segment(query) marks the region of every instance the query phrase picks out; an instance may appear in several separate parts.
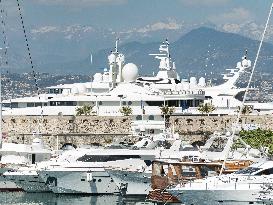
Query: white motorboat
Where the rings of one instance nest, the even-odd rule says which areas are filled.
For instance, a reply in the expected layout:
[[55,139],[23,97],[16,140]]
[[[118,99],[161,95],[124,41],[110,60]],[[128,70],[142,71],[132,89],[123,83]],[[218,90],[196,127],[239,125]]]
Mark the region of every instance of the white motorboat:
[[[231,137],[229,132],[223,133],[216,132],[207,140],[206,144],[198,149],[188,145],[177,145],[176,152],[173,152],[172,156],[168,156],[164,154],[161,155],[161,158],[157,158],[156,160],[169,160],[170,162],[174,159],[180,161],[185,157],[193,161],[198,162],[202,159],[209,163],[213,161],[219,162],[223,161],[229,149],[231,141]],[[151,189],[151,181],[152,171],[151,167],[144,167],[144,169],[139,169],[139,167],[135,167],[119,168],[115,167],[113,168],[109,167],[107,171],[116,183],[122,194],[127,195],[147,195]],[[249,161],[251,162],[259,160],[261,156],[259,150],[250,148],[246,144],[242,144],[246,147],[235,150],[228,155],[230,161],[238,161],[245,162]],[[230,172],[235,171],[233,170],[229,170]],[[172,145],[175,146],[175,143]]]
[[0,190],[14,190],[12,191],[22,190],[22,187],[7,179],[3,174],[3,173],[8,172],[12,172],[20,167],[28,166],[31,165],[35,164],[39,162],[46,161],[50,159],[52,155],[52,151],[42,143],[44,142],[39,138],[34,138],[34,139],[31,145],[24,144],[6,143],[2,143],[2,148],[0,149],[1,157],[1,162],[0,160],[1,165],[0,172],[1,173],[0,180]]
[[[54,193],[83,193],[88,194],[111,193],[120,192],[116,184],[105,169],[110,167],[113,168],[125,169],[130,168],[134,170],[139,169],[143,170],[150,165],[152,160],[161,156],[165,156],[167,158],[179,158],[183,157],[179,151],[175,151],[181,146],[178,146],[179,140],[168,138],[168,140],[172,140],[173,142],[172,146],[167,149],[163,147],[165,140],[160,137],[154,137],[153,140],[148,141],[144,138],[133,146],[132,149],[93,149],[85,152],[73,162],[63,164],[59,166],[49,166],[43,169],[38,170],[39,175]],[[197,154],[201,154],[198,151]]]
[[79,148],[78,149],[74,149],[68,150],[62,152],[55,158],[48,159],[39,163],[32,164],[30,165],[20,166],[16,169],[12,169],[11,171],[7,171],[3,173],[3,177],[5,177],[6,181],[8,181],[14,183],[19,187],[25,191],[28,192],[47,192],[51,191],[39,175],[37,171],[46,167],[51,166],[60,166],[64,163],[73,162],[79,157],[87,151],[90,151],[86,149]]
[[266,185],[271,186],[273,185],[273,161],[265,161],[263,162],[256,163],[246,168],[238,171],[233,174],[210,177],[205,179],[197,180],[184,184],[179,184],[173,188],[167,189],[167,191],[173,195],[178,197],[183,203],[190,204],[197,204],[205,200],[207,203],[212,204],[220,202],[224,202],[227,203],[231,201],[240,202],[247,202],[252,203],[258,201],[257,197],[259,193],[263,191],[263,187]]
[[90,150],[85,153],[74,162],[67,163],[60,166],[51,166],[44,169],[38,170],[39,175],[54,193],[71,193],[94,194],[109,194],[114,193],[119,191],[116,185],[113,180],[105,170],[105,167],[113,166],[124,167],[146,166],[144,161],[151,161],[159,154],[159,150],[140,150],[118,149],[99,149],[97,150]]

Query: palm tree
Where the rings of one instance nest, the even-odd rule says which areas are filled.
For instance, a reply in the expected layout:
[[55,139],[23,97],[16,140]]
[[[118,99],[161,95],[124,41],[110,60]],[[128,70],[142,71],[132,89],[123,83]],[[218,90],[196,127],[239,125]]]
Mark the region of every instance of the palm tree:
[[77,116],[82,115],[86,115],[84,116],[90,115],[91,115],[91,114],[93,107],[94,106],[87,104],[85,104],[81,107],[77,107],[76,110],[76,114]]
[[210,103],[203,103],[205,104],[200,104],[198,108],[199,109],[197,110],[203,114],[205,113],[208,114],[209,117],[209,114],[213,112],[216,108]]
[[[244,106],[241,111],[242,116],[243,115],[247,115],[251,113],[252,113],[253,109],[253,107],[249,105],[244,105]],[[241,107],[239,105],[238,108],[237,112],[239,112]]]
[[132,108],[128,106],[124,106],[120,108],[120,112],[124,115],[122,116],[128,116],[132,114]]
[[163,105],[161,107],[160,106],[161,112],[165,119],[165,124],[166,128],[168,128],[170,123],[170,116],[174,113],[175,109],[175,108],[174,106],[170,107],[167,105]]

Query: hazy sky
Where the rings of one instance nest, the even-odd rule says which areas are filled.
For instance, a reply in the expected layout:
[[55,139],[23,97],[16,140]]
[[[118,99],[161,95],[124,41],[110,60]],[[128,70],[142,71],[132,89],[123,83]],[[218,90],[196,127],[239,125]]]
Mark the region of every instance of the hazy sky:
[[[191,24],[208,23],[220,24],[231,23],[239,23],[249,21],[253,21],[259,24],[264,23],[271,4],[271,0],[19,0],[23,9],[23,14],[27,24],[35,27],[52,25],[57,26],[76,24],[89,25],[100,28],[112,28],[115,30],[124,30],[143,26],[157,22],[164,21],[186,22]],[[18,14],[16,0],[2,0],[5,4],[9,19],[18,19]]]

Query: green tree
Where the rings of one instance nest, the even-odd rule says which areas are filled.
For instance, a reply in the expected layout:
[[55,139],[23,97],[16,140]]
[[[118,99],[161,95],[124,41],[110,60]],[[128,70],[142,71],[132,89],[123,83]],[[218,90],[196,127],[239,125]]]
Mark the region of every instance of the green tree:
[[[253,107],[249,105],[244,105],[244,106],[241,112],[242,115],[250,115],[248,114],[252,113],[253,109]],[[237,112],[241,111],[240,110],[240,107],[239,105]]]
[[216,109],[211,103],[203,103],[205,104],[200,104],[198,108],[198,111],[202,113],[203,115],[205,113],[209,115],[211,113]]
[[77,116],[82,115],[86,115],[84,116],[90,115],[91,115],[91,114],[93,107],[94,106],[87,104],[82,105],[84,106],[78,107],[76,109],[76,114]]
[[175,108],[174,106],[170,107],[167,105],[164,106],[163,104],[160,108],[161,110],[162,115],[165,117],[165,124],[166,128],[168,128],[170,124],[170,116],[174,113],[175,109]]
[[124,106],[120,108],[120,112],[124,115],[122,116],[128,116],[132,114],[132,108],[128,106]]
[[269,130],[263,130],[259,128],[255,130],[248,130],[250,131],[242,130],[240,133],[240,137],[248,144],[252,147],[255,148],[262,150],[265,150],[265,148],[268,148],[268,153],[271,155],[273,155],[273,131]]

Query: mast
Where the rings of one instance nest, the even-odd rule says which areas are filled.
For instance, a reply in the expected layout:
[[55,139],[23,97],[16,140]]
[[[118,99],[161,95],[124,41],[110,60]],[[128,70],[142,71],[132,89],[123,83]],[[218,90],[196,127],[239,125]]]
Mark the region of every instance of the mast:
[[[240,117],[245,103],[246,97],[247,94],[249,89],[256,66],[257,62],[260,52],[264,39],[265,35],[268,25],[271,16],[273,5],[273,3],[272,3],[268,16],[264,29],[261,39],[258,49],[256,57],[254,63],[249,80],[245,91],[243,99],[242,104],[239,111],[237,116],[236,123],[235,125],[238,125],[239,123]],[[234,141],[235,135],[234,137],[235,133],[236,126],[234,126],[232,129],[232,135],[230,139],[229,145],[227,152],[225,156],[224,161],[221,168],[220,172],[220,176],[221,175],[225,167],[226,162],[228,157],[228,155],[230,151],[230,149]],[[246,53],[247,55],[247,52]]]
[[2,48],[0,48],[1,53],[0,60],[0,121],[1,119],[0,124],[0,148],[2,148]]

